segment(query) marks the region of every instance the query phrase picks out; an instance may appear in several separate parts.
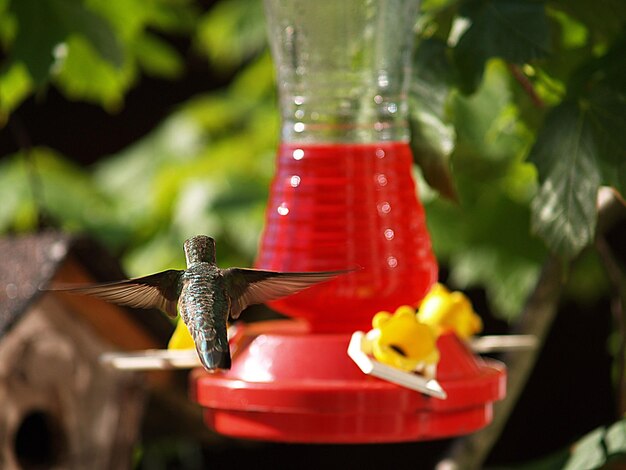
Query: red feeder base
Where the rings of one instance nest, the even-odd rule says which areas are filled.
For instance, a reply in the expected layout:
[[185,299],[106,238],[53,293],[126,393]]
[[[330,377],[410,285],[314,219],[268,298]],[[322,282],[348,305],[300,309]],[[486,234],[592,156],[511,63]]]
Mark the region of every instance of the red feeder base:
[[206,423],[220,433],[234,437],[289,442],[328,443],[363,443],[425,440],[465,434],[478,430],[491,421],[492,403],[504,397],[506,384],[505,367],[500,362],[478,358],[453,334],[442,335],[438,341],[441,357],[436,378],[449,396],[446,400],[439,400],[376,378],[363,374],[347,355],[350,334],[308,334],[304,323],[286,320],[252,324],[242,330],[234,340],[233,367],[228,371],[212,373],[197,368],[192,375],[192,392],[196,401],[205,408]]

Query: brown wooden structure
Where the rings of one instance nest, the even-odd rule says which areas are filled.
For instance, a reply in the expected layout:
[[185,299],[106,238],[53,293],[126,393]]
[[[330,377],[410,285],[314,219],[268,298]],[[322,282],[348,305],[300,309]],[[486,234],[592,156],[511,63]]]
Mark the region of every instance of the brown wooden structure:
[[138,438],[149,388],[166,384],[172,377],[164,372],[145,374],[116,370],[101,363],[99,358],[102,353],[115,350],[134,350],[164,347],[173,328],[169,320],[160,312],[121,308],[92,298],[42,290],[51,283],[86,283],[120,279],[125,277],[118,265],[104,250],[92,241],[55,232],[0,239],[0,468],[57,468],[122,469],[130,465],[133,447]]

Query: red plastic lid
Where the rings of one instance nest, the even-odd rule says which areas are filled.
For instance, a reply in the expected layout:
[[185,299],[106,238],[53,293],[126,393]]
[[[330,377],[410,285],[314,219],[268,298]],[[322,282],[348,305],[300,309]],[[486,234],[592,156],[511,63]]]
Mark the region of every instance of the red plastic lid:
[[206,422],[218,432],[235,437],[292,442],[362,443],[371,442],[395,442],[437,438],[465,434],[481,428],[490,422],[493,402],[504,397],[506,376],[504,367],[500,362],[478,358],[453,334],[442,335],[438,341],[441,357],[438,367],[437,379],[448,395],[447,400],[439,400],[364,374],[347,355],[350,334],[307,334],[303,323],[286,320],[252,325],[237,335],[232,370],[214,373],[198,369],[192,373],[192,393],[196,401],[204,407]]

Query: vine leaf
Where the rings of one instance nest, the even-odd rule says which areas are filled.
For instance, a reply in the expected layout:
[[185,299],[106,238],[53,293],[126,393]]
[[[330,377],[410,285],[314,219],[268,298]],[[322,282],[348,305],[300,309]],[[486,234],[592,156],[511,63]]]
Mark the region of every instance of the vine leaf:
[[540,1],[516,0],[471,0],[465,4],[460,13],[471,22],[469,28],[463,33],[455,47],[453,57],[459,72],[459,78],[462,91],[466,93],[473,93],[481,82],[486,61],[494,56],[509,62],[521,64],[537,58],[543,57],[550,53],[551,47],[549,26],[544,3]]
[[458,202],[458,196],[451,170],[449,159],[455,144],[454,126],[446,121],[446,105],[450,90],[449,82],[452,76],[452,69],[447,56],[447,45],[443,41],[436,39],[426,39],[419,44],[414,57],[414,73],[409,92],[410,105],[409,122],[411,133],[411,147],[415,162],[420,168],[427,183],[440,194],[450,200]]
[[588,112],[573,101],[566,101],[550,111],[529,157],[532,162],[536,164],[541,185],[538,193],[532,203],[531,226],[534,232],[544,239],[550,249],[567,259],[571,259],[593,240],[597,216],[596,199],[601,180],[601,176],[597,161],[597,147],[594,140]]
[[626,129],[626,93],[622,92],[620,93],[606,87],[596,87],[590,95],[589,103],[585,103],[589,108],[589,115],[595,139],[598,145],[599,157],[608,163],[614,164],[618,164],[626,159],[626,134],[623,129]]
[[411,147],[415,162],[421,170],[425,180],[431,188],[435,189],[440,195],[454,202],[458,202],[458,196],[450,166],[449,155],[455,133],[451,127],[435,119],[429,120],[411,117],[409,121],[411,132]]
[[[612,461],[613,463],[622,462],[622,460],[616,461],[611,458],[622,455],[626,452],[626,420],[620,420],[610,426],[608,429],[603,426],[595,429],[581,438],[571,446],[571,452],[569,458],[561,467],[565,470],[575,470],[591,468],[599,468]],[[619,465],[613,467],[618,469]],[[607,467],[611,467],[610,463]]]

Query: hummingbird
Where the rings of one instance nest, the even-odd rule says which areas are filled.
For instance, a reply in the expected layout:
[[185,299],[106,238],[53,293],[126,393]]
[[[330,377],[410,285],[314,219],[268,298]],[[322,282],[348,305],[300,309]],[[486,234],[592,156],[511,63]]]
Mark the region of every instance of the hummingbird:
[[291,295],[316,284],[326,281],[352,270],[313,272],[282,272],[233,267],[225,269],[219,268],[216,263],[215,239],[199,234],[183,242],[187,268],[183,270],[168,270],[142,277],[113,282],[80,286],[54,287],[49,290],[59,290],[95,296],[114,303],[139,308],[158,308],[173,318],[178,312],[191,333],[200,360],[207,370],[228,369],[232,366],[227,333],[227,321],[229,317],[236,319],[247,306],[262,303]]

